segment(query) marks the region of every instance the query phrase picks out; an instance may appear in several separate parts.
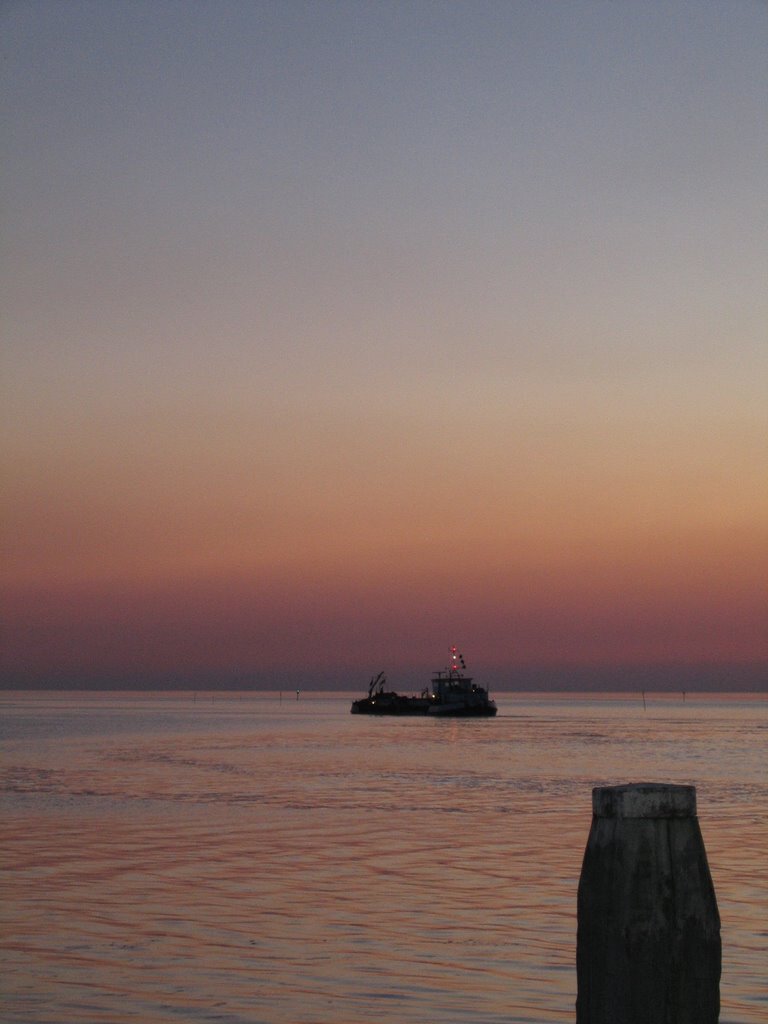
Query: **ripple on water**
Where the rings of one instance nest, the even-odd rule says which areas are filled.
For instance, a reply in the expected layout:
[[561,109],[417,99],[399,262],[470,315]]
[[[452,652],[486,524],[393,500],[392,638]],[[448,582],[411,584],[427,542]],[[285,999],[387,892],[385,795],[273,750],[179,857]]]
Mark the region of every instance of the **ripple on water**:
[[765,1016],[764,967],[766,895],[761,884],[768,802],[763,771],[756,762],[757,726],[730,713],[722,720],[698,711],[689,723],[676,716],[649,723],[638,710],[551,705],[526,717],[519,701],[518,715],[491,723],[359,722],[344,710],[320,717],[252,716],[246,725],[220,711],[185,721],[183,708],[148,726],[126,739],[126,722],[109,732],[107,715],[67,739],[50,726],[37,744],[27,720],[23,738],[6,744],[2,797],[8,886],[2,939],[9,1024],[70,1020],[117,1024],[136,1021],[247,1024],[396,1024],[551,1024],[572,1019],[575,996],[575,892],[591,816],[591,786],[649,776],[697,783],[701,818],[724,923],[723,1021],[756,1024]]

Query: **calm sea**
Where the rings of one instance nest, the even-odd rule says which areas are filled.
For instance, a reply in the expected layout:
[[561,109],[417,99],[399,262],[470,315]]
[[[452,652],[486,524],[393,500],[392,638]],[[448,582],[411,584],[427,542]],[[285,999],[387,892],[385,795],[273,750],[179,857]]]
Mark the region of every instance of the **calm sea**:
[[768,776],[766,695],[741,698],[648,695],[619,697],[496,695],[500,715],[487,721],[369,719],[349,715],[350,694],[197,695],[53,694],[0,694],[2,745],[2,1021],[6,1024],[180,1024],[524,1024],[574,1021],[576,889],[590,823],[592,786],[637,781],[693,783],[723,924],[722,1023],[763,1024],[768,1017]]

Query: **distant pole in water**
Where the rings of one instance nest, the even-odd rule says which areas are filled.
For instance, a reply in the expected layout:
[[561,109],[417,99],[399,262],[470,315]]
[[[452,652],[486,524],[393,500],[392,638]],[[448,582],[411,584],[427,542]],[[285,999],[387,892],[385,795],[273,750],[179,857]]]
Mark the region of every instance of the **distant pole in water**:
[[646,710],[646,705],[645,692],[643,689],[642,693],[642,697],[644,710]]
[[296,699],[298,702],[300,694],[300,690],[298,688],[296,691]]
[[720,1006],[721,943],[719,912],[696,812],[696,792],[694,786],[642,783],[592,789],[593,816],[578,888],[577,977],[576,1024],[717,1024]]

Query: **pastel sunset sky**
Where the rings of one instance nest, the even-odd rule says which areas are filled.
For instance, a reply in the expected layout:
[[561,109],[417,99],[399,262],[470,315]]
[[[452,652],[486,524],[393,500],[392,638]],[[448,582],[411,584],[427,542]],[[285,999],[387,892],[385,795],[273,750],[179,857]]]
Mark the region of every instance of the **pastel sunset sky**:
[[3,550],[3,685],[363,686],[380,668],[405,689],[421,687],[455,642],[478,679],[500,688],[559,685],[765,687],[768,654],[768,5],[759,0],[631,2],[450,0],[251,0],[17,0],[0,7],[0,102],[2,118]]

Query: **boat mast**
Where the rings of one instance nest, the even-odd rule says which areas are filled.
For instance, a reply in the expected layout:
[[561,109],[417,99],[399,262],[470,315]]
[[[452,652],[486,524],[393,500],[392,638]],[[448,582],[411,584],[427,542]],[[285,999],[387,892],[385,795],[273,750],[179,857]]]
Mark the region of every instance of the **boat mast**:
[[461,672],[467,669],[462,655],[455,646],[450,647],[451,659],[450,674],[452,678],[461,678]]

